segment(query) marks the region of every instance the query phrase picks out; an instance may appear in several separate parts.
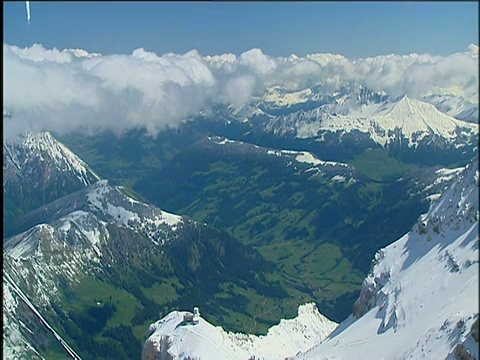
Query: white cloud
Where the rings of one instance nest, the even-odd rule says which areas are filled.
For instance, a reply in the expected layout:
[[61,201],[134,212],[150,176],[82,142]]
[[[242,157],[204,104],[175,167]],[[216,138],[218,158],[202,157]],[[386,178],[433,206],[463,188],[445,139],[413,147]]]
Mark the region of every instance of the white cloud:
[[479,46],[474,44],[470,44],[468,47],[469,51],[473,54],[478,55],[479,53]]
[[27,59],[35,62],[39,62],[46,61],[59,63],[72,62],[72,57],[70,53],[66,51],[61,52],[55,48],[51,50],[45,49],[42,45],[38,44],[33,44],[30,48],[26,48],[22,49],[15,46],[6,46],[4,43],[4,51],[9,51],[15,54],[19,57],[23,59]]
[[255,85],[257,81],[255,76],[248,74],[233,77],[227,80],[220,94],[221,94],[220,101],[227,103],[231,103],[236,105],[240,105],[246,103],[252,95],[254,90]]
[[276,63],[275,60],[266,55],[258,48],[254,48],[241,54],[239,58],[239,64],[244,65],[251,69],[255,73],[259,75],[264,76],[268,74],[273,72],[276,67]]
[[275,85],[284,86],[290,90],[299,90],[306,87],[313,86],[322,81],[322,67],[318,64],[316,62],[300,58],[293,62],[283,64],[279,70],[277,76],[272,81]]
[[406,94],[413,97],[420,97],[434,90],[443,89],[452,89],[471,100],[478,97],[478,46],[471,44],[466,52],[445,56],[417,55],[387,55],[361,59],[348,59],[341,55],[329,54],[313,54],[302,57],[292,55],[287,58],[272,58],[256,48],[239,55],[225,54],[202,57],[195,49],[182,55],[169,53],[160,56],[141,48],[137,49],[130,55],[110,55],[90,54],[78,49],[68,50],[47,49],[37,44],[24,49],[4,44],[4,109],[13,114],[11,119],[4,120],[4,129],[7,133],[26,129],[66,131],[81,129],[92,132],[110,128],[118,133],[136,127],[146,127],[153,135],[168,127],[177,126],[181,120],[192,116],[203,110],[208,110],[207,105],[217,102],[232,103],[237,105],[247,102],[252,95],[262,94],[267,87],[282,86],[290,90],[299,90],[321,84],[333,90],[348,82],[356,82],[378,91],[382,90],[393,95]]

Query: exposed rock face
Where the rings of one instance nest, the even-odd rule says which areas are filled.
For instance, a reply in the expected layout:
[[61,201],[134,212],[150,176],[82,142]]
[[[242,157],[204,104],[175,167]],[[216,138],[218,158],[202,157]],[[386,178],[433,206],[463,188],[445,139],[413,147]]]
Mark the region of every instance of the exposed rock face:
[[172,341],[169,336],[165,335],[166,336],[161,336],[155,340],[153,340],[144,346],[142,352],[142,360],[172,360],[175,358],[167,352],[171,345]]

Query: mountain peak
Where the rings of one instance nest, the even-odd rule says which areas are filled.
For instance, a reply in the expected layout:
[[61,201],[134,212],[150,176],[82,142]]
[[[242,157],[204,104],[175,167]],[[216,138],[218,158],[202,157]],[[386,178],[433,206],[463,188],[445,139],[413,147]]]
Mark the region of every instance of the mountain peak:
[[91,58],[101,56],[101,54],[99,53],[90,53],[87,51],[83,49],[73,48],[69,48],[71,49],[66,49],[62,50],[62,53],[67,53],[72,55],[76,58]]
[[[88,165],[64,145],[52,136],[50,132],[46,131],[36,133],[26,132],[13,139],[4,139],[4,151],[7,152],[7,159],[11,161],[19,168],[38,160],[46,165],[50,160],[49,167],[56,167],[62,172],[68,172],[75,173],[83,184],[88,186],[92,181],[88,178],[101,179],[98,175],[92,171]],[[5,160],[4,162],[4,170],[5,168]]]
[[411,106],[411,102],[409,101],[414,100],[408,96],[409,95],[405,95],[407,94],[403,95],[398,103],[399,104],[403,104]]
[[393,108],[402,108],[412,110],[417,106],[419,106],[419,102],[412,98],[407,95],[403,95],[394,105]]
[[214,326],[203,318],[198,318],[198,322],[190,324],[183,321],[189,313],[184,311],[174,311],[150,326],[151,333],[144,346],[142,354],[142,360],[161,358],[170,359],[183,359],[188,358],[218,360],[222,359],[278,359],[294,355],[309,348],[314,345],[320,343],[338,325],[319,313],[314,303],[302,305],[298,308],[298,316],[292,319],[282,319],[279,324],[271,327],[266,334],[258,336],[240,333],[227,332],[219,326]]
[[[426,136],[431,136],[441,138],[453,143],[464,138],[463,133],[472,137],[478,136],[478,128],[473,124],[461,121],[441,112],[433,105],[404,95],[400,100],[385,109],[375,116],[375,120],[379,125],[388,130],[400,129],[403,136],[407,138],[410,146],[416,146]],[[459,143],[458,146],[462,146],[466,143]],[[459,131],[462,132],[462,136],[458,135]]]

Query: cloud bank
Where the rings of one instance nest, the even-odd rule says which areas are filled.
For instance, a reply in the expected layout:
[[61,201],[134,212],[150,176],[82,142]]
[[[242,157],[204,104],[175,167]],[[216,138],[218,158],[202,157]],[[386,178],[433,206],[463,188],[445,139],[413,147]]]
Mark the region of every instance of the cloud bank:
[[433,92],[454,90],[468,99],[478,102],[478,45],[471,44],[466,52],[445,56],[431,56],[426,54],[390,55],[353,59],[333,54],[313,54],[302,57],[292,56],[275,58],[263,53],[260,49],[252,49],[238,56],[231,54],[203,56],[194,50],[182,55],[169,53],[160,56],[139,47],[130,55],[109,55],[93,54],[77,49],[58,50],[45,48],[37,44],[25,49],[4,43],[4,111],[12,114],[12,118],[4,118],[4,130],[7,135],[26,130],[84,131],[91,133],[109,129],[119,134],[130,129],[144,127],[154,136],[166,128],[177,126],[183,120],[208,109],[214,103],[241,105],[249,101],[252,96],[261,96],[269,87],[280,86],[294,92],[319,84],[333,91],[348,83],[356,82],[373,90],[384,91],[394,96],[405,95],[418,98]]

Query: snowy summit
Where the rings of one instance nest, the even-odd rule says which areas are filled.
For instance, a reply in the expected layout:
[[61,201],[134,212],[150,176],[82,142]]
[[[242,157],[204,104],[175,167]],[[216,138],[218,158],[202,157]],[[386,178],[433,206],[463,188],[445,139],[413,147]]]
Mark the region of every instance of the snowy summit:
[[259,336],[227,332],[219,326],[214,326],[200,316],[197,324],[186,323],[184,319],[190,313],[183,311],[175,311],[150,326],[151,334],[143,347],[142,360],[159,359],[208,359],[212,360],[241,359],[254,359],[273,360],[292,356],[313,346],[320,343],[328,334],[336,328],[337,324],[320,314],[315,304],[311,303],[299,306],[297,318],[286,320],[281,320],[279,324],[271,327],[265,336]]

